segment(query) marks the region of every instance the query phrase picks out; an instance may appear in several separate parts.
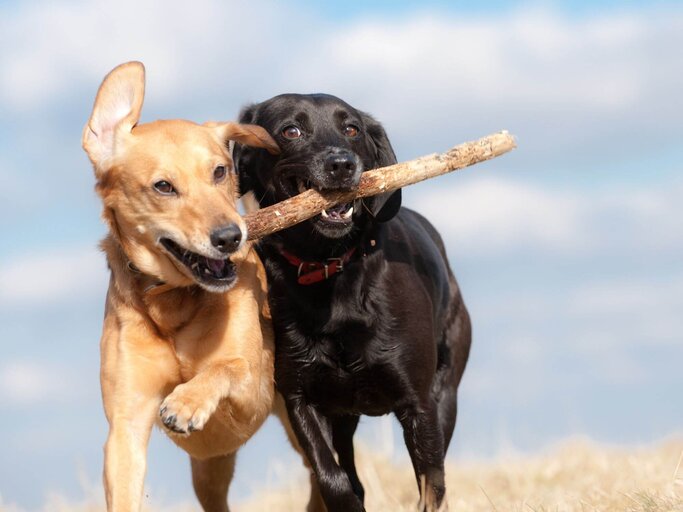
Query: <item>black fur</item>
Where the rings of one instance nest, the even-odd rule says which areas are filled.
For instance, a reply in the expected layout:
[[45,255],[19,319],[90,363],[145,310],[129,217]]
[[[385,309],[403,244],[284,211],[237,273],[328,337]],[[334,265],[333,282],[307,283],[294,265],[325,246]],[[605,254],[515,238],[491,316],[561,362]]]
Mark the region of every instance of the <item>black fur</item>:
[[[291,424],[318,480],[323,498],[330,512],[363,510],[363,489],[354,467],[352,438],[360,416],[393,413],[399,418],[418,482],[424,474],[429,492],[439,506],[444,496],[443,460],[455,425],[457,406],[457,390],[468,356],[471,337],[470,320],[439,235],[426,219],[401,205],[400,191],[354,203],[353,221],[345,232],[331,231],[318,217],[266,238],[259,247],[269,276],[269,294],[276,336],[276,384],[285,399]],[[329,176],[321,176],[320,160],[332,150],[350,151],[361,160],[361,171],[395,163],[395,156],[383,127],[370,116],[329,95],[302,95],[286,94],[244,109],[239,122],[254,123],[265,127],[281,147],[282,154],[274,157],[263,150],[241,146],[235,148],[234,155],[243,193],[252,191],[263,207],[296,194],[295,179],[308,180],[316,188],[348,188],[348,179],[358,181],[353,175],[337,187]],[[352,247],[358,248],[343,272],[319,283],[305,286],[297,283],[297,269],[279,253],[283,248],[306,261],[321,261],[344,254]],[[304,135],[295,141],[283,137],[282,130],[292,124],[300,128]],[[349,123],[360,129],[356,137],[347,137],[342,131]],[[338,454],[339,464],[334,460],[333,449]]]

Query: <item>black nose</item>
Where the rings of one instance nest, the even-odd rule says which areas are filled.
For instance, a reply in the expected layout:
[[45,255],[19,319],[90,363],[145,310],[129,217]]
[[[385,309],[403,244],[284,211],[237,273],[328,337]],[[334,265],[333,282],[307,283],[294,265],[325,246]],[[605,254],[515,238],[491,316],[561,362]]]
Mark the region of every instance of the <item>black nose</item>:
[[358,157],[353,153],[346,151],[334,152],[326,156],[324,160],[324,170],[341,184],[352,185],[357,185],[356,180],[360,178],[359,165]]
[[211,242],[214,247],[223,253],[227,253],[234,252],[238,247],[242,239],[242,232],[240,228],[236,223],[232,224],[215,229],[210,235]]

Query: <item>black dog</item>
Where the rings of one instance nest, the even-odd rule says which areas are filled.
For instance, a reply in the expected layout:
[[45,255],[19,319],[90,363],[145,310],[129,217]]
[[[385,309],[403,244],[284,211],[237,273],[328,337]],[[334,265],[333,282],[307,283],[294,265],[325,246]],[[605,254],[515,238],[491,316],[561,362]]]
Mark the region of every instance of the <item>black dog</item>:
[[[330,511],[362,511],[364,491],[355,470],[352,439],[361,415],[397,414],[419,484],[424,479],[426,494],[421,500],[429,511],[438,508],[444,497],[444,458],[456,422],[457,390],[468,356],[471,337],[470,320],[438,234],[425,218],[401,206],[400,191],[334,207],[306,222],[266,238],[259,247],[267,269],[270,286],[269,294],[276,336],[276,384],[284,399],[294,432],[313,469],[325,504]],[[233,151],[243,193],[252,192],[262,208],[292,196],[309,187],[321,190],[354,189],[363,171],[395,163],[395,155],[383,128],[373,118],[333,96],[285,94],[243,109],[239,122],[263,125],[280,145],[282,155],[275,157],[262,150],[240,146]]]

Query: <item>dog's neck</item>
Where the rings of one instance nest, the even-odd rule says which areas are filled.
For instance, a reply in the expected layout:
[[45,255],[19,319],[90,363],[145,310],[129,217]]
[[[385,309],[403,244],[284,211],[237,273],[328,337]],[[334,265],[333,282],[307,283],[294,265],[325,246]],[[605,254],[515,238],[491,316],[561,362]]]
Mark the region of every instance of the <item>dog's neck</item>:
[[295,255],[302,260],[313,262],[317,261],[322,262],[328,259],[342,257],[351,250],[355,249],[357,254],[366,254],[371,240],[377,237],[377,228],[370,226],[366,228],[356,228],[347,236],[338,239],[328,238],[312,233],[310,225],[302,223],[264,238],[263,242],[279,253],[283,250]]
[[119,299],[145,316],[161,334],[168,336],[189,323],[199,311],[200,297],[208,293],[197,286],[178,287],[161,282],[158,278],[146,274],[138,270],[127,255],[122,244],[111,234],[101,242],[101,246],[105,253],[112,275],[110,283],[110,293],[114,293]]
[[177,288],[177,287],[151,276],[144,274],[141,270],[136,267],[132,261],[128,260],[126,266],[130,272],[138,275],[144,286],[142,293],[146,296],[155,296]]

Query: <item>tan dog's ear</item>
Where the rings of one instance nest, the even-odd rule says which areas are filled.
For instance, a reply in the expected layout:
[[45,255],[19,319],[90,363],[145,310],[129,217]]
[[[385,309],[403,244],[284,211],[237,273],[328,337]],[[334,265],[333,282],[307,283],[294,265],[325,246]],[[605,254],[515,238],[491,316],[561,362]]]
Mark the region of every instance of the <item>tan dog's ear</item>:
[[98,91],[91,116],[83,131],[82,142],[83,147],[98,172],[106,168],[106,162],[114,156],[117,139],[130,133],[133,127],[138,123],[144,97],[145,81],[145,68],[141,62],[128,62],[113,69],[104,79]]
[[208,122],[204,125],[213,128],[218,132],[220,137],[225,141],[232,140],[250,146],[265,148],[270,153],[274,155],[280,154],[280,150],[277,144],[267,131],[260,126],[249,124],[242,124],[230,122],[224,123]]

